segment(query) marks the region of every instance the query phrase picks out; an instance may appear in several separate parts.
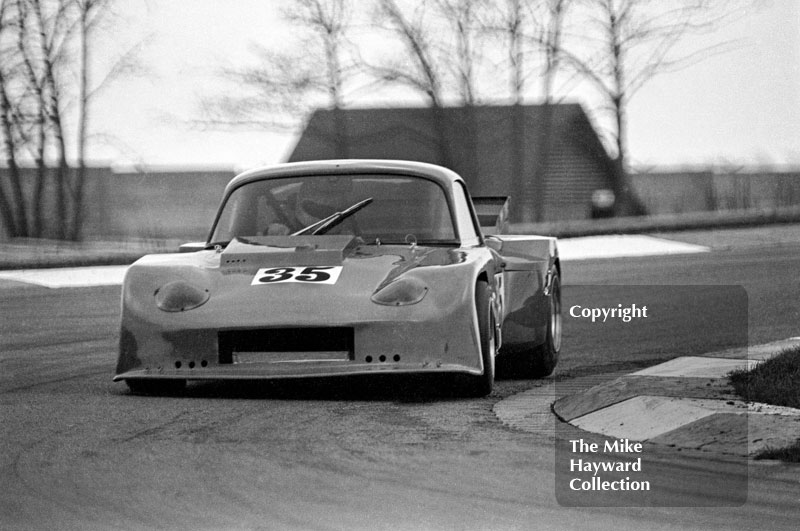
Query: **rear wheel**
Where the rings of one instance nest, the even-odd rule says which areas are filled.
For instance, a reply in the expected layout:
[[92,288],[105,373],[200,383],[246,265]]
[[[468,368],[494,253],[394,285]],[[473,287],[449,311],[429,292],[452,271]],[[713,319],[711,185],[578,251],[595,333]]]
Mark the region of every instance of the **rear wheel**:
[[488,285],[485,281],[479,281],[476,285],[476,308],[479,330],[481,355],[483,366],[483,374],[473,377],[469,392],[471,396],[480,397],[488,395],[491,391],[494,383],[495,355],[496,348],[494,319]]
[[546,338],[545,342],[534,350],[532,362],[532,376],[539,378],[549,376],[554,370],[558,361],[561,345],[562,326],[561,307],[561,292],[560,277],[557,269],[555,269],[551,283],[551,291],[549,299],[549,311]]
[[125,381],[132,393],[144,395],[174,395],[183,391],[186,386],[186,380],[180,379],[127,379]]
[[552,276],[550,293],[547,300],[547,309],[548,313],[544,343],[535,347],[529,347],[522,350],[517,350],[501,355],[500,359],[502,366],[501,376],[521,379],[546,377],[554,371],[558,361],[561,345],[562,324],[561,309],[561,292],[560,277],[557,269],[555,269]]

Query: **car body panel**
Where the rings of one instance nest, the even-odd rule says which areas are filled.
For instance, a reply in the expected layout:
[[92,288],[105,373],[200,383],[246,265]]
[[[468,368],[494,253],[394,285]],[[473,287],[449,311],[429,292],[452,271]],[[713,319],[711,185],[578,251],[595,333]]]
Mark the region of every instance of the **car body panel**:
[[504,264],[501,283],[502,287],[502,298],[504,302],[502,332],[503,343],[506,351],[531,348],[544,342],[547,323],[548,307],[547,288],[549,275],[559,267],[556,240],[549,237],[518,235],[496,235],[489,238],[500,245],[492,245]]

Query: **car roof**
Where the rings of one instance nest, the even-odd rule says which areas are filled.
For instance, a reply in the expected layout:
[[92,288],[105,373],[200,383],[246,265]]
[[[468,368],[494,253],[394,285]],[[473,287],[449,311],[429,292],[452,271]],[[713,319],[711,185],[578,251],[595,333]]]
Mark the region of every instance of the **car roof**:
[[359,173],[405,175],[424,177],[435,181],[449,190],[455,181],[464,181],[458,174],[444,167],[432,164],[412,161],[373,159],[340,159],[338,160],[328,160],[285,163],[250,169],[238,175],[228,183],[225,192],[227,193],[245,183],[259,180],[301,176],[308,175],[335,175]]

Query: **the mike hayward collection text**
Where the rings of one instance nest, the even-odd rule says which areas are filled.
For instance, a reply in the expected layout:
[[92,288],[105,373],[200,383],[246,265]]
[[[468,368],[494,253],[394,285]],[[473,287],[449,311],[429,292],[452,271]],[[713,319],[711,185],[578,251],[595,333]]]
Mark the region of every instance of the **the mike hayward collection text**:
[[588,442],[583,439],[575,439],[569,441],[572,453],[593,454],[639,454],[635,460],[602,460],[598,461],[574,457],[570,459],[570,473],[592,473],[591,477],[575,477],[569,481],[569,488],[574,491],[650,491],[650,482],[645,480],[633,480],[627,475],[623,478],[615,478],[611,480],[603,479],[600,474],[627,473],[633,475],[642,473],[642,444],[628,439],[606,440],[601,447],[599,443]]

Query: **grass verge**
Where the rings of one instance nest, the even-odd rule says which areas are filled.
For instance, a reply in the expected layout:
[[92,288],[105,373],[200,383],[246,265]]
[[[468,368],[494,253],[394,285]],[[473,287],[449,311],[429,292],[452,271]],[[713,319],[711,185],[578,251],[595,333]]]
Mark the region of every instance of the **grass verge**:
[[[800,409],[800,347],[795,347],[784,351],[777,355],[759,364],[751,370],[740,370],[732,372],[729,377],[731,383],[735,390],[744,400]],[[800,462],[800,437],[794,444],[786,448],[768,448],[755,455],[755,459],[777,459],[790,462]]]
[[767,448],[754,456],[755,459],[769,459],[785,461],[785,462],[800,463],[800,438],[792,445],[785,448]]
[[736,392],[746,400],[800,409],[800,347],[785,350],[779,354],[757,365],[751,370],[742,370],[731,372],[730,380]]

